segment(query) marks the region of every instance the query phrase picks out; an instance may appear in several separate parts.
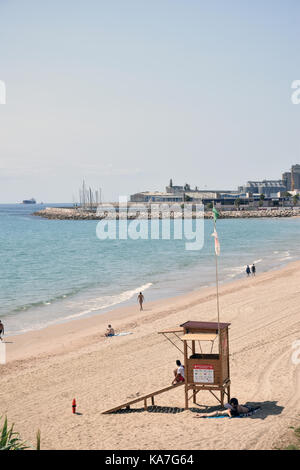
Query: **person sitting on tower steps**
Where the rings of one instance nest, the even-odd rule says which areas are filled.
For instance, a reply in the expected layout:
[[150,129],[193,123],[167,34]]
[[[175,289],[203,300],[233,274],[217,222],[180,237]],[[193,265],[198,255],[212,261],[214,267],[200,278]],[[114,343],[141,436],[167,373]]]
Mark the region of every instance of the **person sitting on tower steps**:
[[184,366],[182,365],[180,360],[176,360],[176,365],[178,366],[174,371],[174,380],[172,381],[172,385],[176,385],[177,383],[184,382],[185,380],[185,373]]

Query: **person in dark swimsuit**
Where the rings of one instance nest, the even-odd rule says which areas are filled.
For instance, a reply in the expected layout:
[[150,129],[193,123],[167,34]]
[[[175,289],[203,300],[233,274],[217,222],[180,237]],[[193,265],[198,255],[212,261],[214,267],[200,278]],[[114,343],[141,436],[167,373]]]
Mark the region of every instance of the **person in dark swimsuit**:
[[0,339],[2,342],[2,335],[4,335],[4,326],[2,322],[1,321],[0,319]]
[[144,296],[143,295],[141,291],[138,296],[138,300],[140,307],[141,312],[143,309]]
[[217,411],[210,413],[204,413],[198,414],[193,417],[198,418],[216,417],[219,416],[229,416],[230,418],[239,416],[245,414],[249,413],[254,410],[251,407],[239,404],[237,399],[236,398],[232,398],[227,405],[225,405],[226,410]]

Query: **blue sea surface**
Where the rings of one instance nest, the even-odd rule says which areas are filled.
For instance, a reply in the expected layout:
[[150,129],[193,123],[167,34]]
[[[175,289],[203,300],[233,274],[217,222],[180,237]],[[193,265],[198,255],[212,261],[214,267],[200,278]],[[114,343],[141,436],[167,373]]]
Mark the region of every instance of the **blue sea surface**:
[[[172,235],[175,226],[171,226],[171,240],[140,239],[136,240],[99,240],[96,234],[97,221],[59,220],[46,220],[32,215],[40,206],[17,205],[0,205],[0,318],[5,325],[7,334],[17,334],[60,322],[104,312],[122,304],[135,305],[138,292],[143,291],[146,302],[191,291],[215,283],[215,271],[214,242],[212,237],[213,223],[209,219],[204,222],[204,245],[201,251],[189,251],[185,249],[186,240],[173,240]],[[218,220],[217,225],[221,249],[219,260],[219,273],[221,282],[237,279],[245,275],[246,264],[256,263],[258,273],[279,267],[290,261],[300,259],[299,235],[300,231],[300,218],[273,219]],[[177,220],[170,224],[182,223]],[[145,225],[151,222],[143,221]]]

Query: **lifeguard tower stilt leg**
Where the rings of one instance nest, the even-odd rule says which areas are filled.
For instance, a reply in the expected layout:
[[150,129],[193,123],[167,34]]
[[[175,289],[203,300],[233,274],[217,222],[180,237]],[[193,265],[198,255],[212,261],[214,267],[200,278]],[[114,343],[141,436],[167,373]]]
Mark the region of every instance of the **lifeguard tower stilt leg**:
[[[188,368],[188,364],[187,360],[188,354],[188,347],[186,342],[184,342],[184,359],[185,375]],[[186,378],[185,381],[185,408],[186,410],[189,408],[188,403],[188,382]]]

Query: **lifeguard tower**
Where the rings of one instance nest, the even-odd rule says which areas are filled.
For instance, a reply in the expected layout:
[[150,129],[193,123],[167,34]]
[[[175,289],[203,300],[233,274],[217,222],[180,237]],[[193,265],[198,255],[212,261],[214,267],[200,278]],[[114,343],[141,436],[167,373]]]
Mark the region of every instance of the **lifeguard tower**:
[[[196,397],[199,391],[209,391],[222,406],[224,405],[224,396],[227,395],[228,402],[230,398],[229,342],[228,331],[230,323],[188,321],[176,328],[170,329],[159,332],[173,344],[184,356],[185,376],[185,382],[181,382],[175,385],[169,385],[166,387],[136,398],[103,412],[105,414],[111,413],[124,409],[130,410],[131,405],[144,401],[144,409],[147,410],[148,406],[147,402],[151,399],[151,406],[155,405],[154,399],[163,393],[171,391],[180,386],[184,386],[185,394],[185,409],[189,409],[189,403],[192,398],[196,404]],[[220,398],[216,395],[220,392]]]
[[[189,402],[193,397],[193,403],[196,403],[196,396],[199,391],[208,391],[224,406],[224,397],[226,394],[229,402],[230,398],[230,378],[229,355],[229,340],[228,331],[230,323],[187,321],[177,329],[158,332],[164,335],[174,346],[182,352],[184,356],[185,376],[185,409],[189,409]],[[216,396],[220,391],[220,399]],[[178,338],[182,343],[178,344]],[[183,342],[183,351],[181,346]]]

